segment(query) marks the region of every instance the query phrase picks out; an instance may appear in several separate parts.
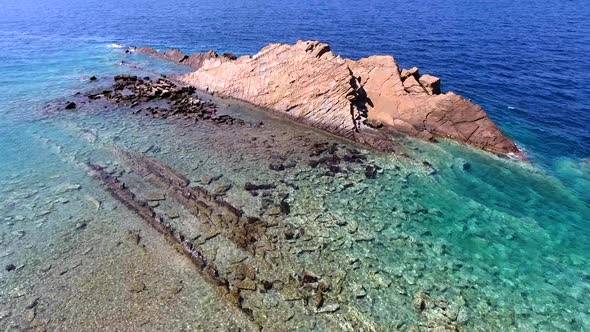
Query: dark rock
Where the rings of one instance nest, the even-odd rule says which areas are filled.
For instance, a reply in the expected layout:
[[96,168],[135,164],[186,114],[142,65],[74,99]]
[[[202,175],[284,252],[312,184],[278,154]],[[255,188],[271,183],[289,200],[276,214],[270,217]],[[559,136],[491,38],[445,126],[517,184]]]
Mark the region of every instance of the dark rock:
[[272,184],[261,184],[259,185],[248,182],[246,182],[244,186],[244,188],[246,191],[265,190],[274,189],[276,186]]
[[265,280],[265,281],[262,282],[263,287],[265,290],[269,290],[273,288],[273,282]]
[[307,283],[315,283],[319,281],[319,279],[318,277],[306,272],[304,272],[301,279],[302,283],[306,284]]
[[230,60],[237,60],[237,56],[236,55],[232,53],[227,52],[222,54],[222,57],[224,57]]
[[17,267],[13,264],[9,264],[5,266],[5,270],[9,272],[15,270],[16,268]]
[[285,170],[285,167],[282,163],[278,162],[274,162],[269,165],[269,168],[274,171],[281,171]]
[[76,109],[77,106],[75,102],[69,102],[65,107],[66,110],[71,110]]
[[87,223],[85,222],[80,222],[76,224],[75,227],[76,230],[81,230],[87,227]]
[[364,124],[371,128],[378,129],[382,128],[384,126],[382,122],[377,120],[372,119],[368,119],[364,121]]
[[309,162],[308,160],[308,165],[313,168],[315,168],[319,165],[319,161],[317,160],[310,160]]
[[377,166],[373,166],[369,165],[370,166],[366,166],[365,171],[365,176],[370,179],[375,179],[377,176],[378,172],[380,169],[381,168]]
[[96,81],[97,79],[97,77],[96,76],[92,76],[88,79],[91,81]]
[[418,312],[422,312],[426,309],[427,303],[431,302],[430,298],[427,294],[423,293],[417,293],[414,299],[414,307]]
[[470,163],[466,162],[465,162],[462,167],[464,171],[468,172],[471,171],[472,167]]
[[290,207],[289,203],[288,203],[284,200],[282,200],[279,205],[281,213],[287,215],[289,215],[290,211]]
[[432,164],[427,161],[423,161],[423,166],[429,170],[430,170],[430,175],[434,175],[438,172],[437,171],[433,166]]
[[36,307],[38,305],[40,297],[36,297],[30,301],[26,306],[26,309],[32,309]]
[[285,229],[284,235],[285,233],[285,239],[290,240],[297,239],[303,236],[304,234],[303,228],[302,230],[301,228],[295,229],[290,228],[286,230]]

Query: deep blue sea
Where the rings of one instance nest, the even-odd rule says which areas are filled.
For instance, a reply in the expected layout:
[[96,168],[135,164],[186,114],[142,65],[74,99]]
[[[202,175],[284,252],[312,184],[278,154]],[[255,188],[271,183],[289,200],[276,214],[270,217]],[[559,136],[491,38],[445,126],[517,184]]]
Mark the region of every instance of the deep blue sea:
[[[13,252],[25,244],[11,240],[21,221],[35,222],[42,215],[40,204],[25,205],[31,196],[20,191],[34,187],[38,196],[62,182],[84,182],[85,174],[66,165],[39,142],[58,142],[87,156],[94,153],[65,134],[78,122],[107,132],[122,122],[118,119],[82,116],[57,120],[40,119],[36,115],[49,101],[65,98],[86,87],[88,76],[108,77],[128,70],[117,65],[125,58],[122,47],[134,45],[181,49],[186,53],[211,50],[252,55],[268,43],[289,43],[311,39],[329,43],[336,54],[355,59],[376,54],[394,55],[402,68],[417,66],[422,71],[442,78],[443,91],[452,91],[478,103],[530,159],[530,164],[519,165],[452,144],[435,147],[416,142],[418,153],[440,169],[436,179],[411,171],[411,165],[400,166],[407,176],[402,183],[386,174],[378,183],[364,187],[368,201],[351,212],[345,192],[329,196],[324,203],[337,215],[362,218],[383,226],[398,215],[390,212],[422,207],[436,212],[432,217],[395,227],[413,239],[444,243],[448,250],[445,258],[424,254],[423,247],[388,247],[384,239],[379,248],[358,249],[389,273],[400,266],[422,266],[413,278],[471,284],[461,295],[474,318],[465,322],[466,331],[590,331],[590,3],[586,0],[509,1],[505,0],[393,1],[382,0],[360,1],[291,1],[89,0],[1,0],[0,5],[0,184],[1,250]],[[383,291],[372,298],[373,309],[360,310],[382,331],[388,312],[396,319],[411,320],[403,314],[395,315],[398,292]],[[139,57],[136,62],[161,73],[180,69]],[[0,316],[0,327],[18,311],[9,296],[1,301],[13,315]],[[404,278],[409,293],[425,285]],[[301,208],[313,203],[312,194],[299,196]],[[469,175],[458,166],[466,161],[473,166]],[[4,293],[9,294],[8,281],[0,283]],[[375,156],[375,160],[388,164],[387,156]],[[1,265],[9,264],[9,255],[0,257]],[[145,133],[157,132],[156,128],[145,127]],[[26,231],[28,237],[36,238],[33,231]],[[409,325],[391,325],[403,330]],[[435,287],[431,292],[448,292]],[[486,316],[490,321],[477,321]]]

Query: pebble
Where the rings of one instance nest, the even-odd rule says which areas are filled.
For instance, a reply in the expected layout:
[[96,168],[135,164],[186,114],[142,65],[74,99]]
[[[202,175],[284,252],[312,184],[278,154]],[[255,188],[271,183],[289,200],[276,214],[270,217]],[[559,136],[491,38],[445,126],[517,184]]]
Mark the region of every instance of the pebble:
[[81,230],[87,227],[87,223],[85,222],[80,222],[76,224],[75,227],[76,230]]
[[357,298],[364,298],[367,294],[367,292],[363,285],[354,285],[353,288],[353,295]]
[[205,176],[201,177],[201,178],[200,182],[206,185],[208,185],[215,181],[219,180],[222,176],[223,175],[217,175],[215,176]]
[[133,281],[130,285],[129,290],[134,293],[139,293],[145,290],[146,288],[146,284],[141,281]]
[[318,313],[333,313],[339,310],[340,308],[339,304],[329,304],[317,310]]
[[176,211],[168,211],[167,214],[170,219],[176,219],[180,217],[178,212]]

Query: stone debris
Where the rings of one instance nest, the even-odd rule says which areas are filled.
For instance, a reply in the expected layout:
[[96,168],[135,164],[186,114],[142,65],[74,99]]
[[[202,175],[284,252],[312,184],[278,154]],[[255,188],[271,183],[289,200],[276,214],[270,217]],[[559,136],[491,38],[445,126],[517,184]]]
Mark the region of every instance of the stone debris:
[[141,78],[129,75],[119,75],[114,77],[113,90],[105,90],[101,93],[92,93],[87,95],[89,102],[104,98],[115,104],[123,104],[136,109],[133,114],[142,114],[156,118],[182,118],[191,120],[195,122],[203,120],[225,125],[245,124],[244,121],[228,115],[217,115],[217,107],[212,101],[205,101],[194,95],[195,89],[190,86],[179,86],[168,79],[160,78],[154,82],[149,77]]

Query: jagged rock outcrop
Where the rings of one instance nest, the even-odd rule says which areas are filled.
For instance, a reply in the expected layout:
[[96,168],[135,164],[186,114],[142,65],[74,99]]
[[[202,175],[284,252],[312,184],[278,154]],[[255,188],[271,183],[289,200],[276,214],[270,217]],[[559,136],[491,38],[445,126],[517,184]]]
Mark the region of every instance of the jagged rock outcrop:
[[177,49],[171,49],[164,52],[160,52],[155,49],[148,47],[130,47],[127,52],[133,52],[140,53],[156,57],[173,62],[180,63],[188,66],[195,70],[197,70],[201,68],[205,60],[214,60],[218,64],[237,59],[235,55],[231,53],[225,53],[220,56],[214,51],[210,51],[203,53],[196,53],[189,56]]
[[245,56],[235,60],[213,56],[195,55],[195,72],[175,77],[180,81],[205,91],[246,101],[287,116],[295,120],[383,150],[387,150],[387,137],[394,131],[428,140],[438,137],[450,138],[498,154],[510,154],[523,157],[516,145],[499,130],[480,107],[450,92],[441,95],[440,79],[430,75],[420,75],[418,68],[401,70],[392,56],[373,56],[356,61],[335,56],[331,51],[329,45],[315,41],[299,41],[296,45],[270,44],[253,57]]

